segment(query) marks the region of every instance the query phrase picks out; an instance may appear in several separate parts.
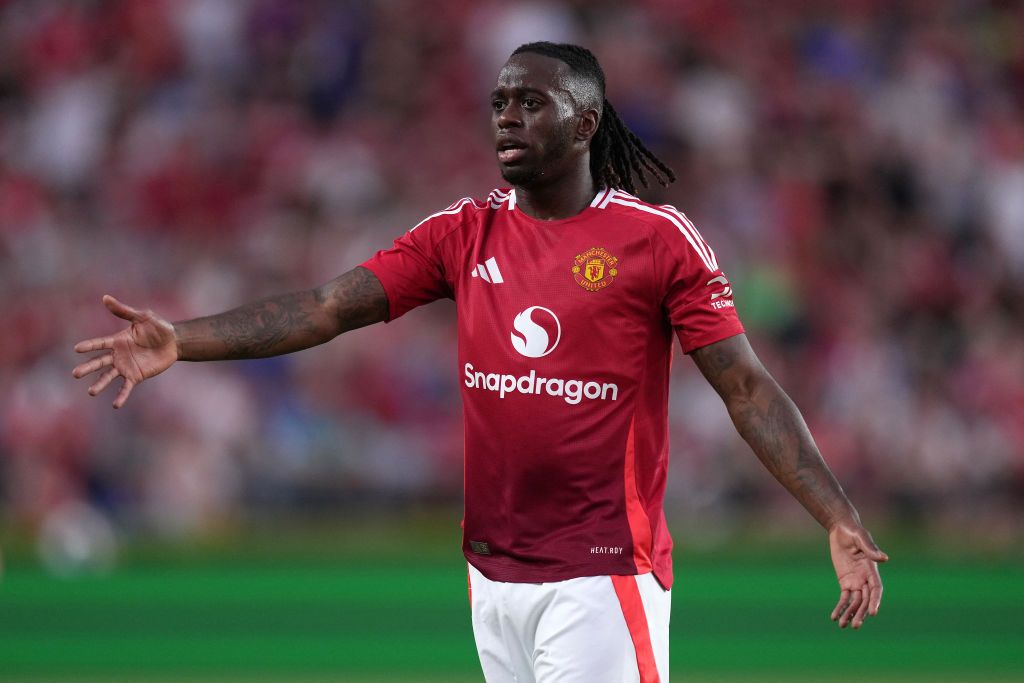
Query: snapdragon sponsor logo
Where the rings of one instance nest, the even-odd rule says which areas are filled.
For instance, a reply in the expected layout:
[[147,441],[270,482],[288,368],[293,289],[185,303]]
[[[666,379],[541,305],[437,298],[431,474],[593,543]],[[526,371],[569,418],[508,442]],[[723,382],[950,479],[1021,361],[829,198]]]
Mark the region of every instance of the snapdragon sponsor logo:
[[[477,371],[471,362],[464,365],[465,384],[468,388],[496,392],[502,400],[511,393],[560,397],[567,403],[574,405],[585,399],[594,400],[617,400],[618,386],[613,383],[602,383],[577,379],[538,377],[536,370],[530,370],[529,374],[518,376],[506,374]],[[561,325],[553,310],[540,306],[530,306],[517,314],[513,319],[510,340],[515,351],[526,358],[541,358],[550,354],[558,345],[562,335]]]
[[509,374],[487,373],[476,370],[472,363],[466,363],[464,367],[465,385],[469,388],[497,392],[502,400],[508,394],[517,393],[529,395],[545,395],[562,398],[569,404],[578,404],[584,399],[617,400],[618,386],[613,383],[601,383],[579,379],[570,379],[539,377],[534,369],[527,374],[518,377]]
[[[517,314],[513,321],[514,330],[510,335],[510,339],[515,350],[522,355],[531,358],[538,358],[543,357],[551,353],[559,343],[561,336],[561,327],[557,316],[549,309],[539,306],[531,306]],[[553,341],[551,332],[555,333]]]

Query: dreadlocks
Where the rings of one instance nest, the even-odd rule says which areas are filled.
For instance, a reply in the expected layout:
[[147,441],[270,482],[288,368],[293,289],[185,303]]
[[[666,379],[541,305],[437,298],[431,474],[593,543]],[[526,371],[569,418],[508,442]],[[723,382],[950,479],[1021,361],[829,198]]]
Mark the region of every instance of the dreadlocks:
[[527,43],[517,48],[512,54],[533,53],[560,60],[569,66],[575,74],[589,81],[598,88],[602,112],[599,126],[591,142],[590,172],[596,184],[603,186],[621,188],[632,194],[636,192],[633,180],[634,175],[643,187],[649,187],[646,176],[648,172],[663,187],[676,180],[673,170],[654,155],[623,122],[605,96],[605,75],[595,56],[588,49],[572,44],[544,42]]

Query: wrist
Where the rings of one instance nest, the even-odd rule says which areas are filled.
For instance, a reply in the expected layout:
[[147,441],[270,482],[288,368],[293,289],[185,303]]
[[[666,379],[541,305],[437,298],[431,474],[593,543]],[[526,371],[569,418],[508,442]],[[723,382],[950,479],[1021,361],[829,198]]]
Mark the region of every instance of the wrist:
[[830,517],[823,526],[830,533],[834,530],[842,526],[847,526],[860,527],[862,525],[858,512],[851,506],[846,509],[838,512]]
[[174,339],[175,361],[180,360],[187,360],[184,349],[185,343],[184,336],[185,330],[182,322],[170,323]]

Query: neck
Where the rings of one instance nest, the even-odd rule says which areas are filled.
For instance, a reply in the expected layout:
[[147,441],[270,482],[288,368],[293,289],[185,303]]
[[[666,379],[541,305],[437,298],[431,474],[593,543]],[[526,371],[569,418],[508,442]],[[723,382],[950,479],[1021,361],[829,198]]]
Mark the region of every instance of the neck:
[[516,205],[526,214],[539,220],[556,220],[572,217],[587,208],[595,196],[596,188],[589,170],[589,164],[582,164],[575,172],[543,185],[516,186]]

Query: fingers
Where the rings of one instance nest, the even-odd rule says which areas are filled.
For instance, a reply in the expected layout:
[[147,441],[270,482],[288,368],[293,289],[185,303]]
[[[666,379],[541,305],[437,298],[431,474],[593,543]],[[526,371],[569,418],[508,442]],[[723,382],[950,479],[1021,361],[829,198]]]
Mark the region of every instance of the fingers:
[[[145,319],[145,314],[120,302],[110,295],[104,295],[102,299],[103,304],[115,315],[128,321],[135,322]],[[81,341],[76,344],[74,350],[79,353],[86,353],[99,350],[112,349],[114,342],[114,336],[107,336]]]
[[882,551],[872,543],[869,545],[859,544],[860,549],[863,551],[867,558],[875,562],[884,563],[889,559],[887,554]]
[[109,353],[93,359],[74,368],[73,375],[76,378],[81,378],[95,371],[113,364],[113,355]]
[[862,590],[852,590],[850,593],[850,600],[842,614],[840,615],[838,624],[840,628],[844,628],[850,623],[853,616],[859,608],[862,602]]
[[91,396],[95,396],[108,386],[113,379],[117,377],[120,374],[116,368],[111,368],[101,376],[94,384],[90,386],[88,392]]
[[108,336],[86,340],[79,342],[75,345],[74,350],[79,353],[86,353],[99,350],[112,349],[114,342],[114,336]]
[[868,601],[869,605],[868,612],[872,617],[878,614],[883,591],[883,586],[876,570],[869,576],[869,597]]
[[874,542],[870,535],[865,532],[855,534],[854,538],[857,546],[870,560],[877,562],[886,562],[889,556],[881,550]]
[[[79,377],[112,364],[112,355],[109,354],[76,367],[74,372],[75,376]],[[104,390],[120,373],[116,368],[112,367],[101,375],[99,379],[88,388],[89,395],[95,396]],[[126,403],[136,383],[126,377],[121,388],[112,404],[114,408],[119,409]]]
[[831,615],[831,619],[838,622],[840,629],[850,625],[855,629],[860,629],[867,617],[877,615],[880,603],[882,591],[881,581],[870,579],[861,590],[842,590],[839,601]]
[[127,400],[135,384],[135,383],[126,377],[123,385],[113,403],[113,407],[117,409],[121,408]]
[[842,589],[840,597],[831,615],[831,620],[836,621],[845,610],[850,598],[850,591],[846,589]]
[[132,322],[136,322],[141,320],[145,317],[143,313],[133,308],[122,303],[110,295],[105,295],[101,298],[103,303],[111,313],[121,318]]
[[851,624],[854,630],[858,629],[862,626],[868,610],[869,604],[868,591],[866,586],[865,589],[858,592],[861,594],[862,598],[858,607],[852,618]]

